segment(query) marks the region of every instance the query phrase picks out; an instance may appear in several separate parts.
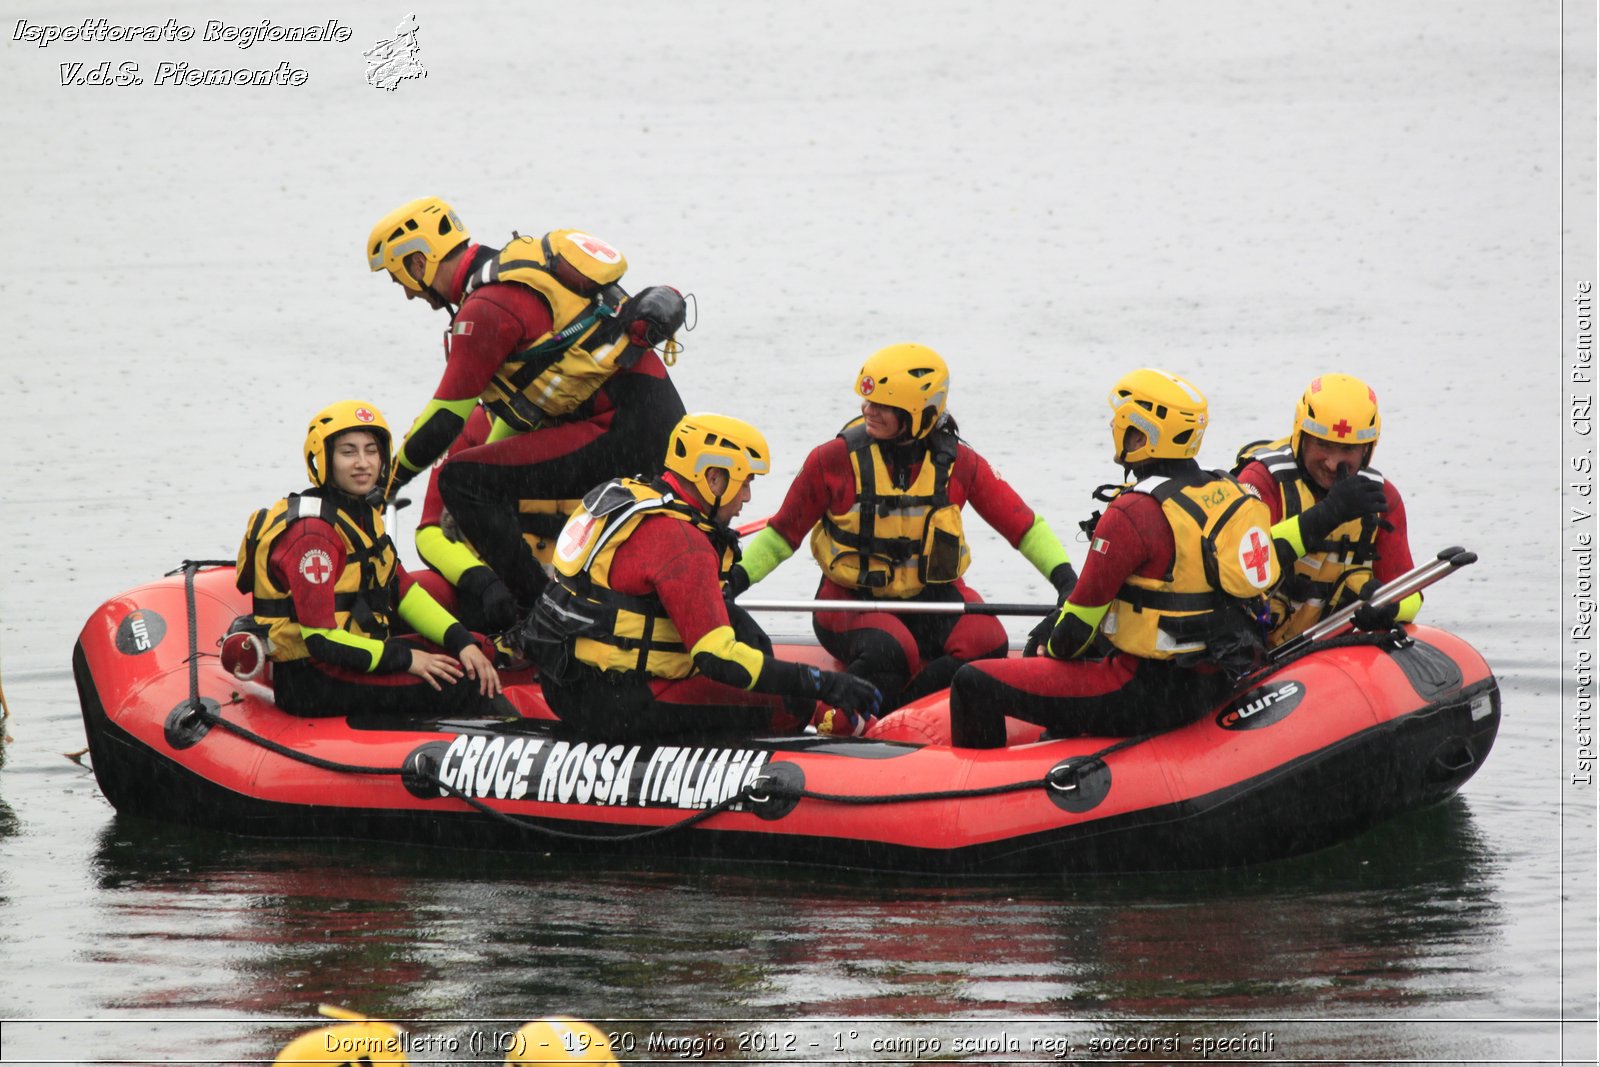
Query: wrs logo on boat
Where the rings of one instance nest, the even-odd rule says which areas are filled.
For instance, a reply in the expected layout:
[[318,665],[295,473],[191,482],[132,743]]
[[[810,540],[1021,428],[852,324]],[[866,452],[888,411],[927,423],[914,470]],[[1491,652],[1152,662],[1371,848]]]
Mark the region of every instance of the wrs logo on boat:
[[136,609],[123,618],[118,627],[114,642],[117,649],[127,655],[136,655],[152,650],[162,639],[167,631],[164,619],[154,611],[146,609]]
[[1247,692],[1217,716],[1218,726],[1230,730],[1247,730],[1261,728],[1283,720],[1300,704],[1306,693],[1306,687],[1297,680],[1281,680],[1257,687]]

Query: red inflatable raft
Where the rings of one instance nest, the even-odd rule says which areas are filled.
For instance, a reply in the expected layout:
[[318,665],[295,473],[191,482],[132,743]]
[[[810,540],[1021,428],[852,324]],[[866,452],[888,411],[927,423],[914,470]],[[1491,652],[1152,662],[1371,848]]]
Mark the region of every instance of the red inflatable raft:
[[[350,837],[467,847],[785,862],[950,876],[1215,868],[1296,855],[1339,842],[1386,818],[1448,798],[1474,773],[1492,747],[1500,717],[1498,686],[1485,661],[1466,642],[1438,629],[1413,625],[1405,642],[1364,635],[1322,646],[1257,679],[1234,699],[1187,727],[1144,739],[1052,739],[981,752],[905,740],[804,737],[743,738],[692,746],[591,744],[548,719],[533,684],[514,694],[527,717],[509,721],[409,721],[363,714],[308,720],[278,711],[267,688],[224,672],[217,655],[221,635],[246,605],[226,568],[191,570],[108,600],[85,624],[72,658],[95,773],[104,794],[119,811],[256,836]],[[779,645],[787,658],[829,662],[815,645]]]

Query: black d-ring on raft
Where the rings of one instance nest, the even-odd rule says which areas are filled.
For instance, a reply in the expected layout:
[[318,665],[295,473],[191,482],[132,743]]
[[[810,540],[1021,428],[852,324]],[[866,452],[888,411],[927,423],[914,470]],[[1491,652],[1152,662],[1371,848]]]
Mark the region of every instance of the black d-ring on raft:
[[1094,756],[1068,758],[1052,767],[1046,774],[1047,794],[1055,805],[1069,812],[1080,813],[1091,810],[1100,804],[1109,793],[1112,777],[1108,764]]
[[206,696],[197,700],[186,699],[174,707],[168,715],[164,725],[165,741],[175,750],[184,750],[198,743],[211,729],[213,719],[220,709],[220,703]]
[[438,775],[450,746],[448,742],[429,742],[410,754],[400,769],[400,778],[403,785],[410,794],[420,799],[437,799],[445,794]]
[[781,762],[767,765],[760,776],[750,785],[748,795],[752,811],[763,820],[772,821],[782,818],[797,806],[805,786],[804,772],[796,763]]

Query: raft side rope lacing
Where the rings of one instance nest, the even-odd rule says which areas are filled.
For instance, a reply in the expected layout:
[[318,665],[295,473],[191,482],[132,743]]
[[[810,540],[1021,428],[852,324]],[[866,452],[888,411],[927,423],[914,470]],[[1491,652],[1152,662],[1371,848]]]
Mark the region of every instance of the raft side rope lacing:
[[[199,658],[194,579],[200,567],[231,566],[233,561],[187,561],[167,576],[184,573],[188,639],[189,713],[195,718],[291,760],[321,769],[342,773],[403,777],[407,775],[433,786],[482,813],[521,830],[556,838],[579,841],[630,842],[691,827],[746,801],[758,805],[773,800],[810,799],[849,805],[886,804],[983,797],[1041,788],[1072,791],[1076,772],[1097,762],[1101,756],[1146,739],[1127,739],[1091,756],[1073,759],[1064,769],[1067,777],[1054,772],[1042,778],[972,789],[877,795],[833,794],[788,786],[767,776],[759,776],[739,792],[676,823],[623,834],[581,834],[558,830],[502,812],[456,788],[425,767],[379,767],[342,763],[304,753],[264,737],[209,710],[199,696]],[[237,692],[229,704],[241,702]]]

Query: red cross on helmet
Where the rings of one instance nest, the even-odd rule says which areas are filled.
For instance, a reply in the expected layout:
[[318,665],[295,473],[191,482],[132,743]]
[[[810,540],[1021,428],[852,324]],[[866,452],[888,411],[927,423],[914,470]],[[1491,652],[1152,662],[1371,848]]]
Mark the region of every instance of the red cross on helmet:
[[945,362],[937,352],[921,344],[903,343],[882,348],[868,358],[856,377],[855,390],[858,395],[874,403],[906,412],[908,419],[908,431],[913,438],[921,438],[930,433],[946,409],[950,376]]
[[1312,381],[1298,402],[1291,437],[1291,448],[1296,457],[1302,457],[1302,439],[1308,435],[1334,444],[1367,446],[1361,465],[1366,468],[1380,436],[1381,421],[1375,392],[1364,381],[1345,374],[1324,374]]
[[383,452],[383,463],[378,479],[378,488],[387,488],[392,456],[392,435],[387,423],[377,407],[365,401],[347,400],[330,405],[313,416],[308,426],[303,453],[309,478],[313,486],[322,487],[331,469],[331,448],[335,438],[346,431],[363,430],[373,434]]

